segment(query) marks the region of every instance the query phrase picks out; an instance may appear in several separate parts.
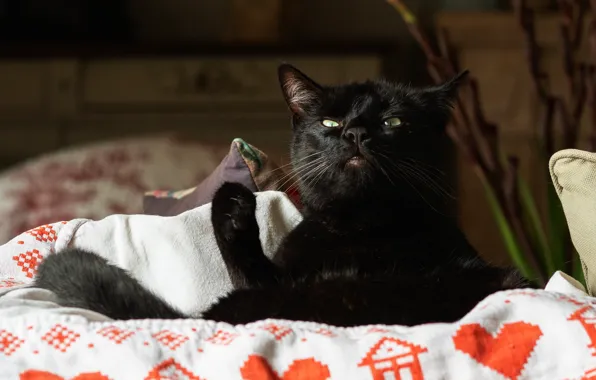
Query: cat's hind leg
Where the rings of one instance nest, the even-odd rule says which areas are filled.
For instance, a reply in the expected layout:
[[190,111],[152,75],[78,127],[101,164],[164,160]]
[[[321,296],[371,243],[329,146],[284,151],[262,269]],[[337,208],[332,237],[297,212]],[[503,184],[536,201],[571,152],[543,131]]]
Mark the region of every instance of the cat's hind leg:
[[259,228],[256,218],[256,197],[250,190],[241,184],[226,182],[216,191],[212,203],[212,221],[215,237],[231,281],[236,289],[271,285],[277,282],[279,275],[279,270],[263,252],[259,236]]
[[33,286],[49,290],[57,296],[59,305],[80,308],[94,311],[114,319],[122,320],[155,318],[166,319],[174,319],[185,318],[183,314],[179,312],[144,287],[124,270],[111,264],[105,259],[93,253],[78,249],[68,249],[59,253],[50,255],[41,262]]

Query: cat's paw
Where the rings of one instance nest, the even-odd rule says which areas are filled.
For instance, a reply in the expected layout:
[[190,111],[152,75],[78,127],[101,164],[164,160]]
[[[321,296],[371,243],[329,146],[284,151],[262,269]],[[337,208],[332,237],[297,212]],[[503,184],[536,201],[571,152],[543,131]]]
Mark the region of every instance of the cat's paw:
[[258,237],[258,227],[255,216],[256,206],[256,197],[249,189],[242,185],[237,183],[226,182],[215,193],[212,203],[212,222],[216,234],[228,240],[236,238],[240,232],[255,233],[255,228]]

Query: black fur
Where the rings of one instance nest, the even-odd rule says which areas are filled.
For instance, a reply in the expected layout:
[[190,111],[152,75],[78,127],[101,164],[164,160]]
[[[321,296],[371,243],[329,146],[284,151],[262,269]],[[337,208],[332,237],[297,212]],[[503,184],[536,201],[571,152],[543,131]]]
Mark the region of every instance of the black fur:
[[[312,321],[344,326],[382,323],[410,325],[431,322],[447,322],[459,319],[486,296],[494,292],[528,285],[515,270],[492,267],[481,259],[452,220],[433,209],[431,200],[437,185],[432,176],[432,150],[437,148],[450,114],[451,102],[465,73],[438,87],[416,89],[381,81],[330,87],[321,86],[293,67],[282,64],[279,74],[284,96],[293,115],[292,159],[304,207],[304,219],[285,239],[271,261],[262,253],[255,214],[256,200],[254,194],[240,184],[225,183],[216,193],[212,203],[212,219],[216,240],[235,290],[221,299],[203,314],[203,318],[232,323],[244,323],[267,318]],[[86,252],[71,251],[47,258],[40,266],[35,285],[54,291],[64,305],[88,308],[118,319],[184,317],[142,287],[125,272]],[[385,126],[384,120],[398,116],[403,123],[394,127]],[[339,126],[327,127],[321,123],[325,119],[333,119]]]
[[49,255],[40,266],[35,281],[35,286],[53,291],[57,296],[61,305],[92,310],[115,319],[133,319],[156,318],[172,319],[180,318],[181,314],[146,290],[124,270],[108,263],[105,259],[95,254],[75,249],[68,249],[57,254]]

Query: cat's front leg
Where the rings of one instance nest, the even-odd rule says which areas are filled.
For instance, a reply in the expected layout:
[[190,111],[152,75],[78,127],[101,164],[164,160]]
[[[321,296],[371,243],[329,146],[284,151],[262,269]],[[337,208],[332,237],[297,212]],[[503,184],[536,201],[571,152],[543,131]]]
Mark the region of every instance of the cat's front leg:
[[250,190],[241,184],[226,182],[217,191],[212,202],[212,222],[216,240],[233,286],[237,289],[263,286],[275,284],[279,277],[279,270],[263,253],[259,236],[259,228],[256,218],[256,197]]

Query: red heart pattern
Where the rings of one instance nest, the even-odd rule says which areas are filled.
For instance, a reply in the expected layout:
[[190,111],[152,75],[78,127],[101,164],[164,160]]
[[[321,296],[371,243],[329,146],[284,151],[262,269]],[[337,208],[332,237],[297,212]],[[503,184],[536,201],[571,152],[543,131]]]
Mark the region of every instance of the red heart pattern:
[[[29,370],[20,374],[19,379],[22,380],[66,380],[65,378],[47,371]],[[92,373],[83,373],[76,376],[69,380],[109,380],[108,376],[105,376],[98,372]]]
[[456,349],[468,355],[481,364],[513,380],[518,378],[542,334],[541,327],[524,322],[505,323],[494,336],[479,324],[467,324],[460,327],[453,339],[454,344]]
[[248,359],[241,369],[241,375],[243,380],[325,380],[330,378],[330,372],[327,366],[317,361],[313,358],[300,359],[293,361],[285,372],[280,376],[272,369],[266,359],[257,355],[250,355]]

